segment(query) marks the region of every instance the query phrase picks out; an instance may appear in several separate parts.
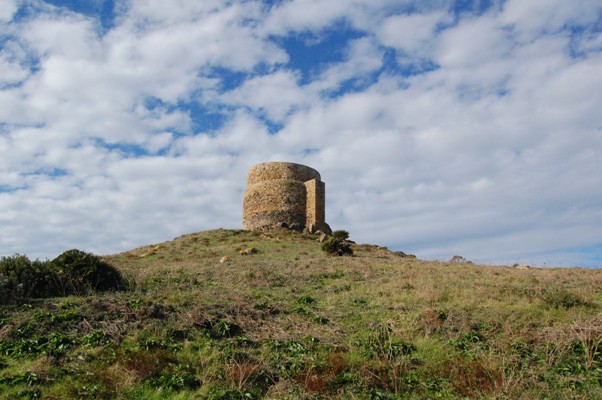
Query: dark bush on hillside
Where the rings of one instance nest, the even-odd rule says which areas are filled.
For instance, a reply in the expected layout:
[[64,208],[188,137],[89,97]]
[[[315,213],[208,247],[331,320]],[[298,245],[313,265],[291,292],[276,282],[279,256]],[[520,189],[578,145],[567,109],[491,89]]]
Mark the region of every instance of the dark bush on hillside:
[[321,247],[323,251],[329,255],[334,256],[352,255],[353,251],[349,243],[344,240],[338,239],[334,237],[331,237],[323,243]]
[[24,255],[17,254],[13,256],[0,258],[0,304],[5,304],[10,303],[17,299],[33,297],[43,297],[51,293],[50,284],[52,280],[52,274],[50,270],[47,266],[48,262],[32,261]]
[[124,287],[124,282],[119,272],[113,267],[94,255],[76,250],[68,250],[52,261],[32,261],[24,255],[17,254],[13,256],[0,258],[0,304],[7,304],[17,302],[24,299],[77,294],[83,294],[90,291],[118,290]]
[[344,230],[337,230],[332,233],[332,237],[339,240],[344,241],[349,239],[349,232]]
[[57,280],[57,285],[61,288],[65,295],[70,294],[82,294],[91,290],[96,291],[116,290],[120,289],[125,285],[120,274],[114,267],[92,254],[75,249],[64,252],[52,261],[52,265],[54,269]]

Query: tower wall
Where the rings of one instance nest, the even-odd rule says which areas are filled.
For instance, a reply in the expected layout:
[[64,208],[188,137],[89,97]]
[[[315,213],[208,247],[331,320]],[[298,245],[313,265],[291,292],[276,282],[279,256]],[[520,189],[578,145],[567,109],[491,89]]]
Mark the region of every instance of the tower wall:
[[330,229],[325,222],[325,185],[317,171],[309,167],[300,164],[281,162],[270,162],[255,165],[249,169],[247,184],[243,199],[243,228],[249,230],[268,230],[280,227],[288,227],[294,229],[301,229],[308,227],[329,231]]

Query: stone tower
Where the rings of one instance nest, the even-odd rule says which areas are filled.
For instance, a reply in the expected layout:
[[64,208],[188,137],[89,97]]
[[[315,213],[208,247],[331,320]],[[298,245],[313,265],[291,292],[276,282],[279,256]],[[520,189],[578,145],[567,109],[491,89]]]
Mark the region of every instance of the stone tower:
[[267,230],[282,227],[300,230],[306,228],[312,233],[319,230],[330,234],[330,228],[325,221],[325,183],[321,181],[320,173],[312,168],[299,164],[283,162],[266,162],[251,167],[248,173],[247,186],[244,194],[243,205],[243,229],[256,231]]

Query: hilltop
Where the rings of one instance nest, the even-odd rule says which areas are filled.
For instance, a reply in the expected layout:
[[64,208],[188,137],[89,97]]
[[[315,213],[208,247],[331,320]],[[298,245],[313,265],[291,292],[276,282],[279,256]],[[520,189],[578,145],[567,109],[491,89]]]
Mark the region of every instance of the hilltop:
[[166,243],[151,245],[102,258],[120,272],[127,284],[126,290],[75,296],[32,299],[22,304],[0,306],[0,398],[197,399],[382,399],[410,398],[589,399],[602,397],[602,269],[524,269],[453,262],[424,261],[374,245],[352,244],[354,256],[332,257],[323,253],[315,237],[285,230],[264,233],[236,230],[216,230],[184,235]]

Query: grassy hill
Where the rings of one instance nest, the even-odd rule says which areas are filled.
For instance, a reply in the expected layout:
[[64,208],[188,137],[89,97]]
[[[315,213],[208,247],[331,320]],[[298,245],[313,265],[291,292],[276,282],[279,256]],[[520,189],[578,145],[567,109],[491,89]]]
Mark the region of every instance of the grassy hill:
[[[121,272],[129,286],[126,290],[77,296],[32,299],[18,304],[0,306],[0,398],[91,399],[432,399],[587,399],[602,398],[602,270],[572,269],[524,269],[417,260],[373,245],[353,245],[354,256],[330,257],[323,253],[315,237],[286,231],[263,234],[236,230],[217,230],[185,235],[168,242],[102,258]],[[256,248],[245,255],[240,250]]]

